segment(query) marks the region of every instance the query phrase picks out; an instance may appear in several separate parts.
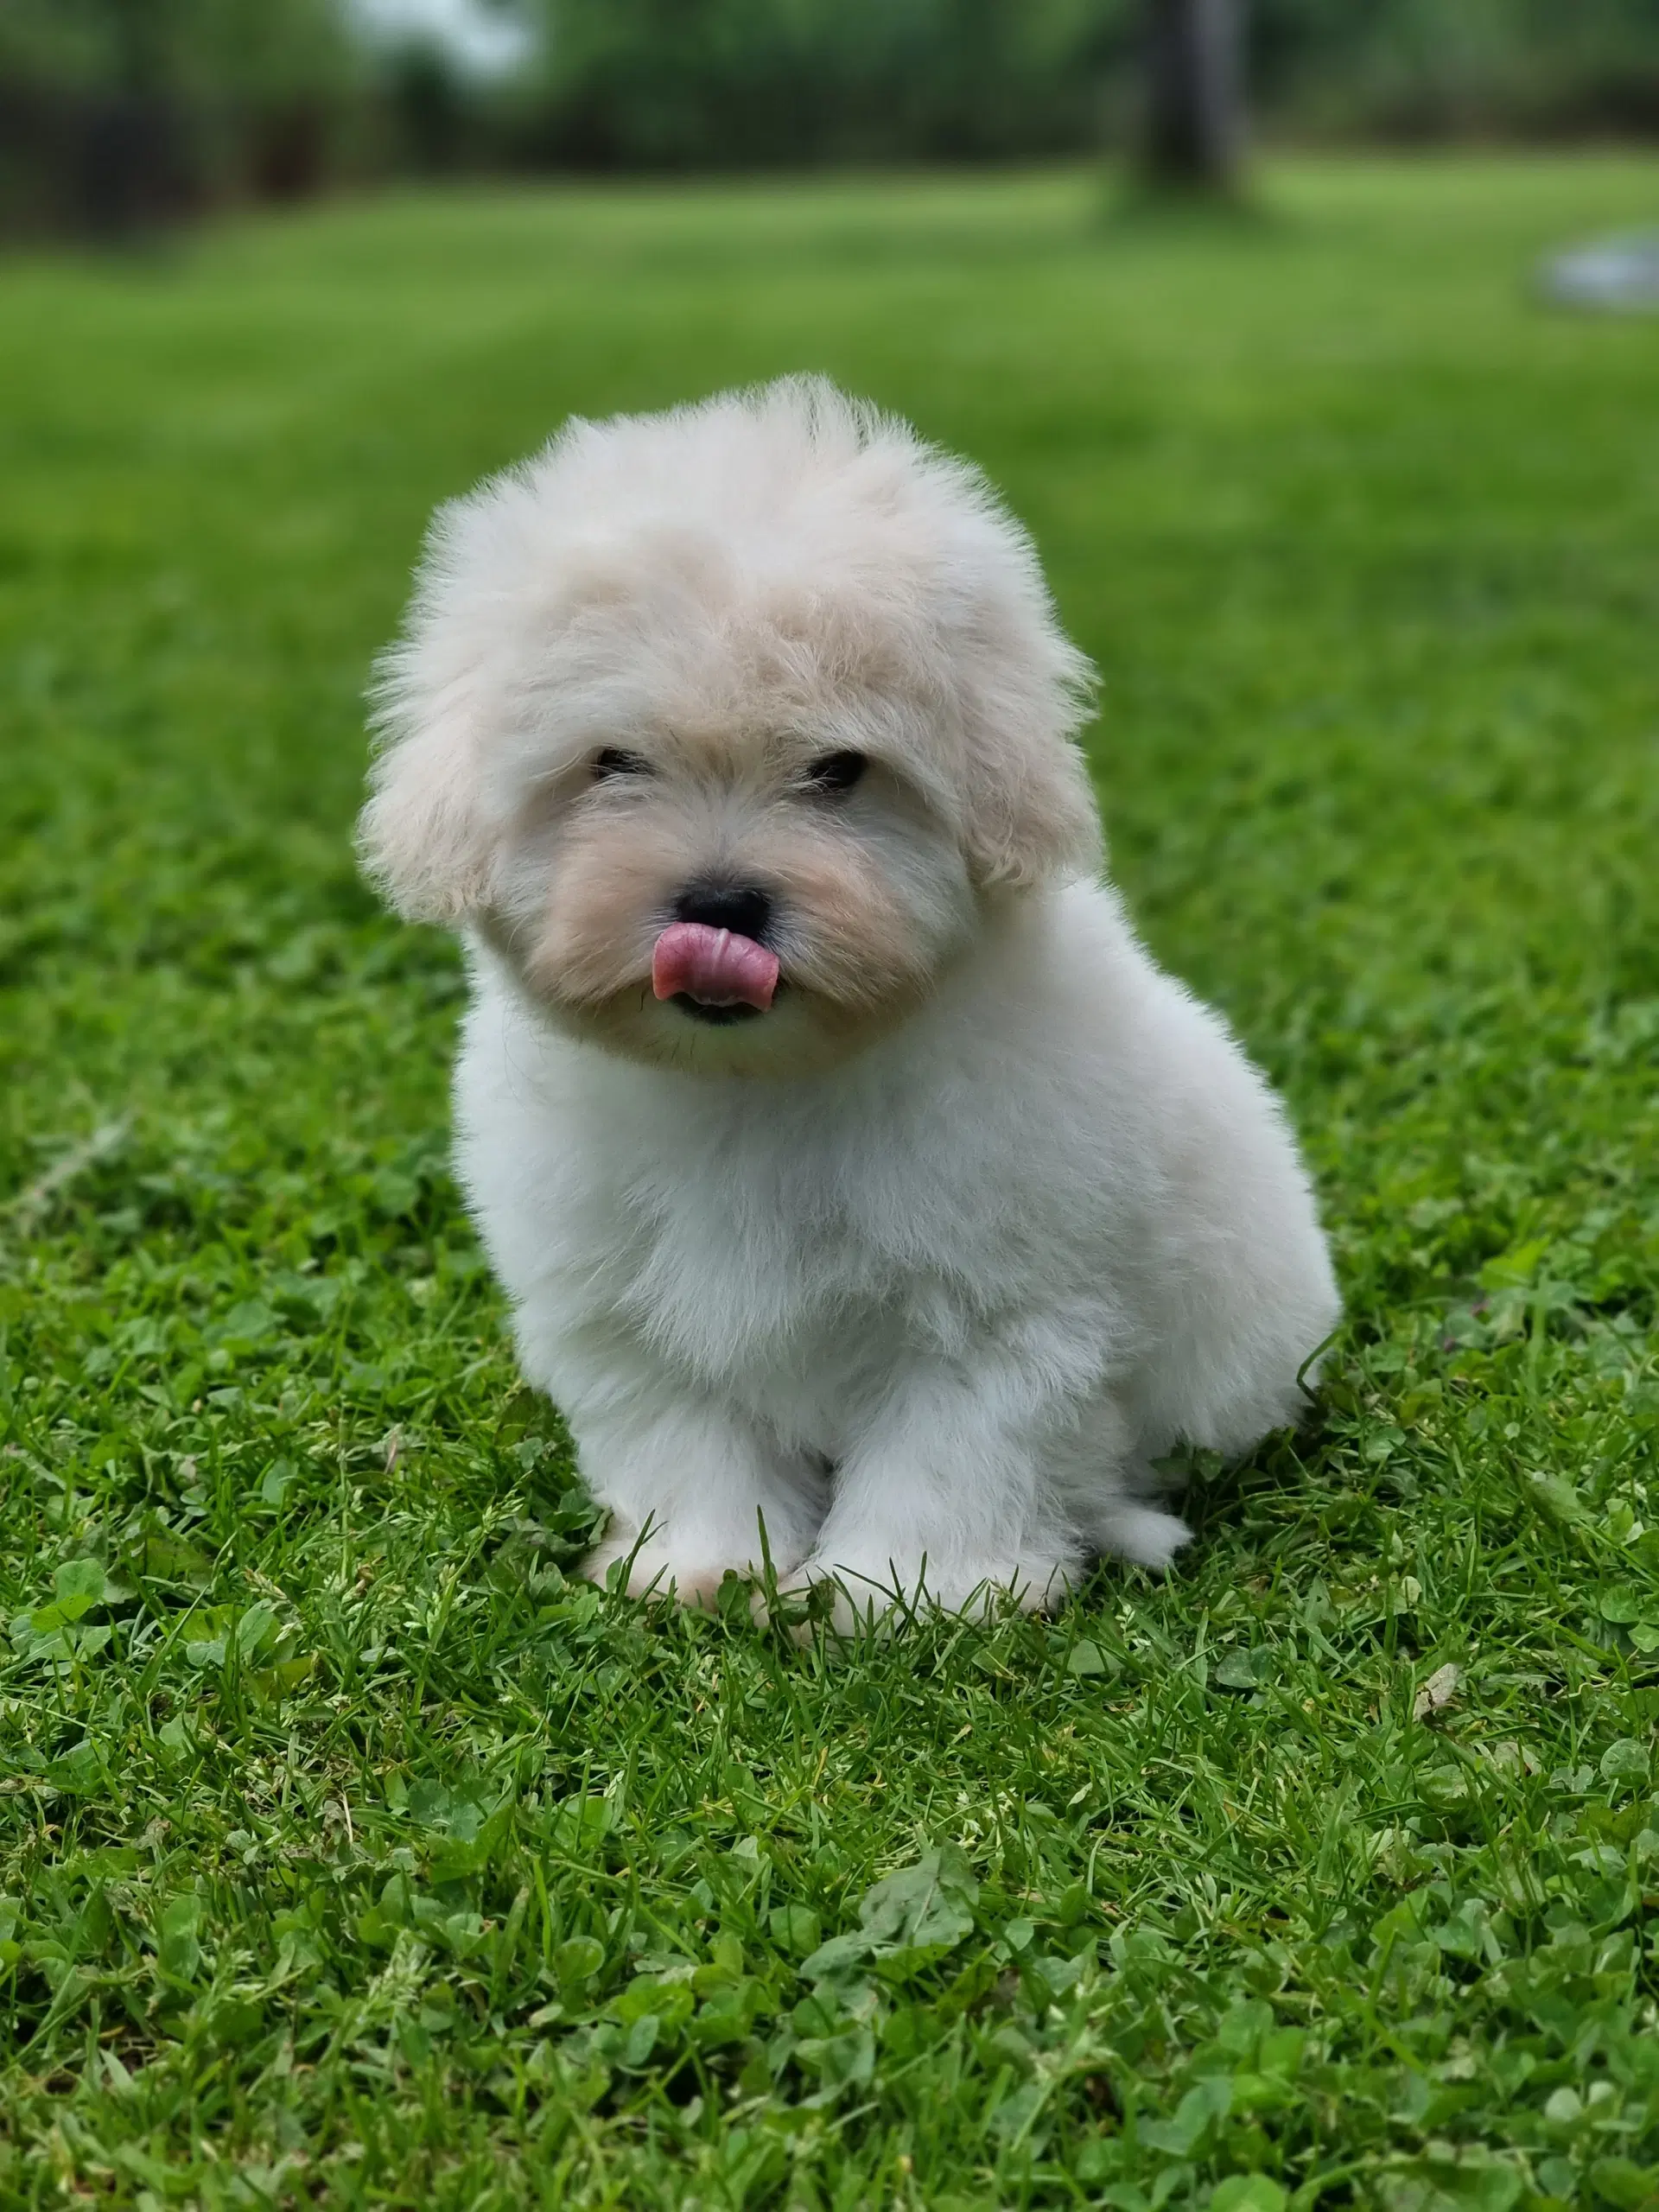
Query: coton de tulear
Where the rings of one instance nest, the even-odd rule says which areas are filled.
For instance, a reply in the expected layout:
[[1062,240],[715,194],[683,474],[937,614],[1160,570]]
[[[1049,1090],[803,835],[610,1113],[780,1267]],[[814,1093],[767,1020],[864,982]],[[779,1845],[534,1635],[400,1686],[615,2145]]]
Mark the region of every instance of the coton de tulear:
[[459,1173],[513,1310],[523,1369],[569,1418],[587,1483],[613,1518],[589,1573],[626,1561],[628,1587],[706,1604],[725,1574],[770,1565],[785,1588],[830,1579],[839,1618],[901,1605],[1051,1604],[1098,1552],[1164,1567],[1188,1532],[1158,1500],[1155,1463],[1181,1444],[1234,1456],[1300,1414],[1299,1372],[1335,1323],[1338,1303],[1307,1179],[1280,1105],[1218,1019],[1156,968],[1100,880],[1098,817],[1076,739],[1091,671],[1060,632],[1030,543],[974,470],[818,379],[796,379],[658,416],[570,423],[540,455],[440,512],[403,638],[382,664],[379,747],[361,832],[368,868],[401,912],[463,930],[474,988],[455,1081]]

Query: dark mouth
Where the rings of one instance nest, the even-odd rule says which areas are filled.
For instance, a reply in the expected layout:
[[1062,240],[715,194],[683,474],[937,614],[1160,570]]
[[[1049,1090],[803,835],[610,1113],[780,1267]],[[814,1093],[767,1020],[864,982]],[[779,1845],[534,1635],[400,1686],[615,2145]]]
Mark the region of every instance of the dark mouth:
[[675,994],[671,1002],[691,1017],[709,1026],[726,1026],[759,1017],[761,1009],[747,1003],[714,1004],[697,1000],[687,992]]

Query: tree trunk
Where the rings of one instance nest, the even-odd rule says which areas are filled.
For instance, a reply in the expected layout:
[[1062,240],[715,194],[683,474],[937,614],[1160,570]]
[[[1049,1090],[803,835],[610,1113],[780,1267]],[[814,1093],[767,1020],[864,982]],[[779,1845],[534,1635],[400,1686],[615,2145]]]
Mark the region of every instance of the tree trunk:
[[1236,188],[1243,160],[1244,140],[1243,0],[1146,0],[1148,74],[1148,107],[1145,155],[1147,175],[1157,186],[1226,193]]

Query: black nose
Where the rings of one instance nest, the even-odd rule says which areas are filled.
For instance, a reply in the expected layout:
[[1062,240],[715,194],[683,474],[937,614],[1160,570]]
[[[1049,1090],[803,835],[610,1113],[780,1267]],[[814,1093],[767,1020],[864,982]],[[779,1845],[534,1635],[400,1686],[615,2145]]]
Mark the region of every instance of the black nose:
[[763,941],[772,917],[772,900],[766,892],[755,887],[704,884],[690,886],[676,900],[676,915],[680,921],[724,929],[757,941]]

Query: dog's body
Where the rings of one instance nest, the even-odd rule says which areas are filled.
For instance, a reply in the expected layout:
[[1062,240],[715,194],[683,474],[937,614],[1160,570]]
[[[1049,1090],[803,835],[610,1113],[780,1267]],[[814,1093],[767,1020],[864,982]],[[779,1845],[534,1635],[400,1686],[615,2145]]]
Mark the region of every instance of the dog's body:
[[1154,1502],[1154,1462],[1181,1443],[1234,1454],[1299,1414],[1298,1370],[1332,1326],[1338,1304],[1308,1187],[1279,1106],[1218,1021],[1154,966],[1089,868],[1096,819],[1072,745],[1082,665],[1058,634],[1026,543],[969,474],[820,386],[791,385],[674,416],[568,433],[534,470],[487,488],[447,525],[389,683],[391,736],[365,828],[372,861],[407,911],[458,918],[469,935],[474,995],[457,1077],[460,1170],[491,1256],[514,1302],[523,1367],[568,1415],[588,1483],[614,1520],[591,1571],[631,1557],[630,1584],[705,1602],[725,1573],[770,1561],[784,1583],[837,1578],[844,1611],[918,1595],[956,1607],[1002,1589],[1040,1605],[1102,1549],[1162,1567],[1187,1532]]

